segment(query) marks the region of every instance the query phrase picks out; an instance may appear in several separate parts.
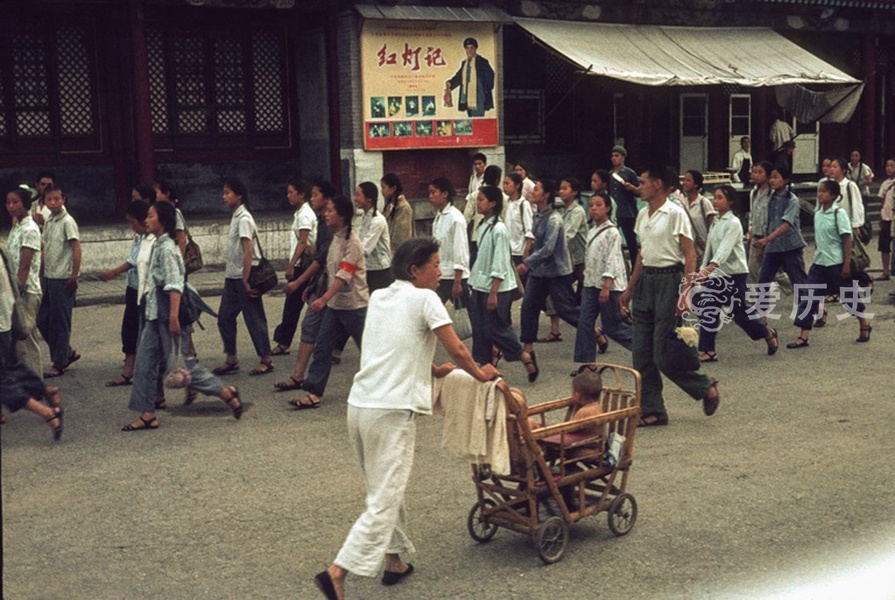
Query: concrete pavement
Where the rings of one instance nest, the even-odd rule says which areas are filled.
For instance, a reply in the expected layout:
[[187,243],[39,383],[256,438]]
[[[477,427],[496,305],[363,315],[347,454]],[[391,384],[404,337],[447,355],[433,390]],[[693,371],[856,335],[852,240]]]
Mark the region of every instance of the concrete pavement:
[[[416,461],[408,493],[409,533],[417,546],[416,573],[398,586],[384,589],[378,581],[351,576],[347,587],[352,598],[541,598],[555,600],[609,595],[630,598],[741,598],[786,596],[790,586],[803,591],[822,585],[811,597],[842,597],[831,576],[846,572],[851,595],[863,598],[892,598],[891,567],[883,584],[864,584],[858,570],[895,556],[895,445],[891,432],[895,313],[883,301],[895,284],[877,283],[871,344],[854,344],[858,329],[855,319],[837,320],[842,308],[831,306],[829,326],[813,333],[810,348],[766,356],[764,342],[750,342],[737,328],[725,326],[718,338],[719,360],[705,369],[721,381],[722,407],[711,419],[671,384],[665,390],[671,425],[638,431],[629,488],[639,502],[640,516],[630,536],[613,538],[603,516],[573,526],[567,555],[558,565],[542,566],[530,539],[502,529],[489,544],[476,544],[465,531],[466,516],[475,499],[468,466],[440,450],[441,417],[419,418]],[[363,484],[346,438],[345,401],[359,354],[350,343],[319,410],[296,412],[287,409],[288,394],[273,393],[273,383],[288,376],[295,355],[275,358],[276,372],[262,377],[247,377],[254,358],[245,328],[238,330],[242,370],[225,381],[239,385],[248,408],[241,421],[234,421],[222,401],[201,398],[191,407],[180,406],[180,395],[172,392],[158,432],[122,433],[119,428],[134,417],[126,408],[130,388],[103,388],[118,370],[120,306],[97,303],[75,309],[73,343],[83,356],[59,382],[63,387],[67,426],[62,443],[52,444],[48,427],[24,411],[8,416],[2,431],[3,598],[10,599],[53,598],[318,598],[310,578],[331,561],[363,504]],[[564,323],[565,342],[537,347],[543,377],[530,386],[519,363],[502,366],[507,380],[523,389],[531,404],[568,394],[573,334]],[[221,359],[219,337],[212,321],[194,336],[202,362],[211,367]],[[123,280],[94,286],[82,282],[79,303],[122,296]],[[277,324],[283,296],[273,295],[266,300],[270,330]],[[222,281],[222,273],[198,273],[191,280],[200,290]],[[784,303],[779,327],[783,344],[796,335]],[[630,355],[613,343],[602,360],[630,365]]]

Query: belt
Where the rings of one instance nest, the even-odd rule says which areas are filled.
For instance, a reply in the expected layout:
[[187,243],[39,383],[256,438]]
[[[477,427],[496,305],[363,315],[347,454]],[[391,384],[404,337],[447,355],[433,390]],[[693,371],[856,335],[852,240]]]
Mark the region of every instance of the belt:
[[644,274],[667,274],[680,273],[683,269],[682,265],[678,264],[673,266],[663,267],[652,267],[646,266],[642,267]]

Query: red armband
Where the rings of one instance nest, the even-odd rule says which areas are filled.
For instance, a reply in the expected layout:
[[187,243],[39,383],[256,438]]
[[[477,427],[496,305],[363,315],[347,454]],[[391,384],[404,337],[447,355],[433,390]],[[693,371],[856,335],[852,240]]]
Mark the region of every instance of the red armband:
[[358,270],[359,266],[354,264],[344,261],[339,264],[339,269],[348,273],[352,276],[354,276]]

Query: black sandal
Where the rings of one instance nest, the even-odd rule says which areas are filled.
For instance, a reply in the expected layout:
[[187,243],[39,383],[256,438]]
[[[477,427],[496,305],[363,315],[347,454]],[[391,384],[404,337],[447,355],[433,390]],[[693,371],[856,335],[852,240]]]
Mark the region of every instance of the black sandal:
[[157,417],[155,416],[147,420],[142,417],[138,419],[142,422],[142,426],[135,426],[132,422],[122,427],[122,431],[131,432],[158,429],[160,425]]
[[[230,392],[230,398],[223,401],[231,408],[233,415],[236,420],[239,420],[243,414],[244,406],[239,395],[239,389],[235,386],[230,386],[227,388]],[[237,405],[233,407],[233,401],[237,400]]]
[[133,381],[133,377],[121,374],[114,379],[106,382],[105,385],[107,387],[112,387],[125,386],[132,385]]
[[794,349],[805,348],[809,347],[809,340],[800,336],[792,342],[788,343],[786,347],[789,349]]
[[856,342],[861,343],[865,343],[870,341],[870,335],[872,331],[872,325],[868,325],[865,327],[861,326],[859,338],[856,339]]
[[213,374],[218,375],[224,375],[229,373],[234,372],[239,370],[239,365],[238,361],[231,363],[226,361],[224,364],[214,368],[212,371]]
[[[64,424],[63,421],[63,411],[61,407],[56,407],[53,412],[53,415],[45,420],[50,425],[52,432],[54,441],[60,441],[63,433]],[[53,421],[59,421],[56,426],[51,425]]]
[[274,366],[272,362],[268,360],[269,361],[261,361],[258,366],[252,369],[248,374],[251,376],[258,376],[268,374],[274,370]]
[[715,351],[706,351],[700,355],[699,359],[701,363],[716,362],[718,361],[717,354]]
[[300,398],[290,400],[289,403],[295,410],[318,409],[321,405],[321,399],[312,394],[308,394]]
[[815,319],[814,326],[816,328],[822,328],[826,326],[828,313],[827,309],[824,309],[821,318]]
[[602,328],[596,327],[594,330],[597,338],[597,342],[598,350],[599,354],[604,354],[607,350],[609,345],[608,340],[604,334]]
[[779,348],[778,334],[776,330],[772,328],[768,328],[769,333],[769,337],[766,338],[767,348],[767,353],[769,356],[773,356]]
[[527,354],[531,355],[529,361],[522,360],[523,364],[526,368],[530,366],[534,367],[534,371],[528,371],[528,381],[533,384],[537,379],[539,375],[539,370],[535,353],[533,350]]
[[192,404],[198,396],[198,391],[191,387],[188,387],[185,394],[184,401],[184,406],[188,406]]
[[645,427],[666,426],[669,422],[668,416],[666,414],[658,413],[651,413],[653,414],[648,414],[641,417],[638,423],[638,427]]
[[290,375],[288,380],[275,383],[274,386],[277,391],[287,391],[300,390],[304,380],[297,380],[294,376]]
[[553,343],[562,342],[563,338],[561,333],[550,332],[546,337],[537,339],[537,343]]

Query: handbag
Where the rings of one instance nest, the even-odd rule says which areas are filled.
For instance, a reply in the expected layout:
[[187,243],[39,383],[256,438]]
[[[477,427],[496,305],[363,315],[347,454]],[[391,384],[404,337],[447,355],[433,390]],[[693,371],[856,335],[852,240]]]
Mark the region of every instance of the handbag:
[[189,387],[191,383],[191,375],[185,364],[181,350],[181,338],[179,336],[172,338],[171,351],[168,358],[168,371],[164,378],[164,386],[169,389],[181,389]]
[[682,320],[678,319],[677,325],[671,329],[665,339],[665,363],[668,370],[682,372],[690,372],[699,370],[701,365],[696,344],[691,345],[683,338],[695,336],[695,331],[687,337],[687,330],[692,330],[692,328],[682,326]]
[[249,278],[249,285],[260,294],[264,294],[274,288],[278,282],[276,271],[270,263],[264,256],[263,249],[256,231],[253,238],[257,241],[261,257],[258,264],[251,267]]
[[[851,251],[850,262],[851,272],[855,274],[865,272],[869,267],[871,263],[870,257],[863,242],[859,236],[852,236],[851,245]],[[840,209],[836,209],[834,213],[834,219],[836,231],[839,232],[838,221],[838,215]]]
[[[202,268],[204,264],[202,256],[201,249],[198,244],[194,241],[184,220],[184,232],[187,238],[187,242],[185,246],[183,259],[185,265],[186,273],[190,274]],[[178,213],[183,220],[182,213],[178,210]]]
[[459,299],[448,299],[445,303],[445,307],[453,323],[453,327],[459,339],[464,340],[472,337],[472,327],[470,318],[467,309],[461,305]]
[[[196,320],[198,315],[197,310],[193,296],[186,286],[184,286],[178,312],[178,320],[181,327],[192,325]],[[169,295],[162,286],[156,287],[158,314],[158,321],[163,324],[169,323],[170,307],[170,299]]]

